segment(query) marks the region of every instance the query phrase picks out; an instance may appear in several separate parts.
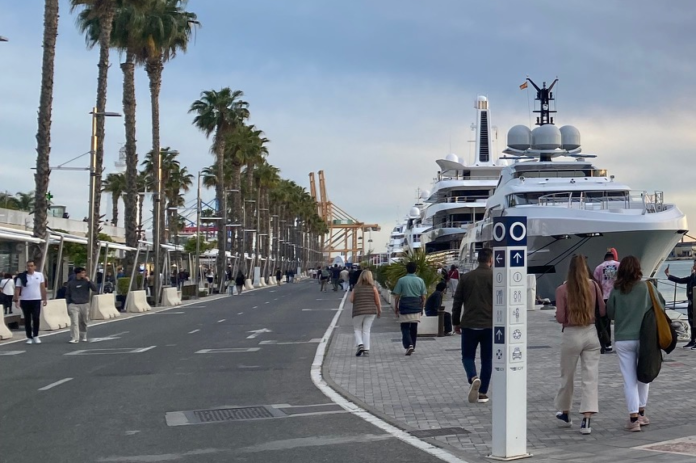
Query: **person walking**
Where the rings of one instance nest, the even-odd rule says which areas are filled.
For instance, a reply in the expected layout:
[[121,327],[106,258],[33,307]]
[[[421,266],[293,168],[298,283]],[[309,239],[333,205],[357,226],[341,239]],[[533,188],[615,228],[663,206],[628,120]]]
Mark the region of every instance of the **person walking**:
[[333,291],[336,292],[338,291],[338,287],[340,276],[341,268],[339,268],[337,264],[334,264],[334,265],[331,271],[331,279],[333,287]]
[[371,327],[375,319],[381,317],[381,303],[379,294],[374,282],[372,274],[368,269],[362,273],[358,282],[354,290],[350,295],[350,301],[353,305],[352,312],[352,319],[356,343],[357,347],[356,356],[369,356],[370,346],[370,335]]
[[408,262],[406,266],[407,275],[399,279],[393,291],[395,298],[395,302],[394,309],[395,313],[400,319],[403,346],[406,351],[406,356],[412,355],[416,347],[418,323],[423,312],[426,299],[427,289],[423,280],[416,275],[417,266],[415,262]]
[[275,273],[277,285],[279,286],[281,285],[282,277],[282,273],[280,269],[281,268],[277,268]]
[[[645,411],[647,404],[650,385],[637,380],[637,368],[641,326],[645,313],[653,307],[646,282],[641,281],[642,273],[639,260],[633,256],[627,256],[622,259],[620,263],[615,284],[607,303],[607,313],[610,319],[614,320],[614,334],[616,351],[618,355],[620,370],[624,379],[624,391],[629,417],[626,426],[627,431],[641,432],[641,426],[646,426],[650,423]],[[659,292],[656,293],[664,305],[664,300]]]
[[[604,257],[604,261],[596,267],[593,273],[595,281],[601,285],[603,298],[605,305],[616,281],[616,275],[618,271],[619,263],[615,258],[613,251],[607,251]],[[597,331],[603,328],[607,332],[609,341],[606,345],[601,345],[601,354],[613,352],[613,347],[611,343],[611,324],[607,316],[603,316],[597,325]]]
[[41,272],[35,271],[36,267],[34,261],[27,261],[27,271],[19,274],[15,280],[15,294],[13,299],[16,304],[18,301],[24,316],[25,330],[27,338],[26,344],[42,344],[39,335],[41,307],[47,305],[47,295],[44,276]]
[[[454,329],[457,334],[461,334],[461,341],[462,363],[465,370],[470,387],[468,397],[470,403],[485,403],[489,401],[487,394],[492,373],[492,363],[493,341],[492,326],[493,273],[492,269],[493,253],[490,248],[483,248],[478,253],[478,267],[473,270],[462,275],[453,298],[452,314]],[[476,352],[480,345],[481,376],[478,375],[475,362]]]
[[68,283],[66,289],[65,297],[71,322],[71,339],[69,343],[87,342],[87,329],[89,321],[90,303],[90,291],[97,292],[97,286],[87,277],[85,268],[76,267],[74,271],[76,278]]
[[321,270],[320,275],[320,292],[325,292],[327,291],[326,287],[330,277],[330,271],[329,267],[326,268]]
[[606,316],[606,310],[601,289],[598,284],[590,278],[584,256],[576,255],[571,258],[566,282],[556,289],[556,321],[563,325],[560,359],[561,383],[555,399],[555,405],[558,411],[556,416],[561,422],[561,427],[572,427],[570,412],[573,396],[575,371],[579,359],[581,363],[582,393],[580,412],[583,416],[580,431],[583,435],[591,434],[591,416],[598,412],[599,364],[601,346],[595,327],[595,308],[598,308],[599,316]]
[[449,288],[450,294],[454,295],[456,291],[457,286],[459,282],[459,278],[460,276],[458,268],[454,265],[451,265],[450,272],[449,270],[448,277],[447,285]]
[[237,290],[237,295],[241,295],[244,287],[246,278],[245,277],[241,270],[238,270],[237,276],[236,277],[234,281],[235,281],[235,285]]
[[342,288],[344,291],[348,291],[349,285],[349,271],[347,268],[343,268],[340,273],[339,277]]
[[4,315],[11,314],[13,313],[13,299],[15,291],[15,286],[11,273],[4,273],[2,280],[0,280],[0,298],[2,298],[2,303],[4,310]]
[[686,349],[696,350],[696,332],[694,329],[694,303],[693,299],[694,287],[696,284],[696,260],[694,260],[694,264],[691,270],[690,276],[684,277],[677,277],[670,274],[669,266],[663,271],[670,281],[681,284],[686,284],[688,304],[687,311],[688,321],[690,328],[691,336],[690,341],[682,347]]

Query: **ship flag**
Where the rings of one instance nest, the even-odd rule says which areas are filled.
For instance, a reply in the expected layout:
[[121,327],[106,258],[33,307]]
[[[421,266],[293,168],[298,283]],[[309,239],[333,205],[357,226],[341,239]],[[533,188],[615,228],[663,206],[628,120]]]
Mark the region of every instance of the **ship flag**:
[[528,84],[526,80],[524,83],[519,86],[520,90],[523,90],[527,88],[528,86]]

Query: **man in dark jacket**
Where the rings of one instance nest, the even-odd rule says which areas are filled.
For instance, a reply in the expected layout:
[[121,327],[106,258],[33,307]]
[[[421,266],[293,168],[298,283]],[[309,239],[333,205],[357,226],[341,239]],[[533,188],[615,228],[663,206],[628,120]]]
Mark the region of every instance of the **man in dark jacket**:
[[70,343],[87,342],[87,328],[89,320],[90,302],[90,291],[97,292],[97,287],[86,275],[86,269],[78,267],[75,270],[75,279],[67,283],[66,292],[66,301],[71,321],[71,337]]
[[[443,295],[447,287],[446,282],[441,282],[437,284],[436,289],[427,299],[425,307],[425,316],[438,316],[439,309],[442,305]],[[445,336],[451,335],[452,329],[452,315],[448,312],[445,311],[443,315],[444,319],[444,328]]]
[[691,276],[681,278],[671,275],[669,271],[669,266],[665,269],[665,273],[670,281],[681,284],[687,284],[687,292],[688,306],[687,310],[688,320],[690,326],[691,336],[690,342],[683,346],[683,348],[688,348],[696,351],[696,334],[694,330],[694,317],[693,294],[694,287],[696,284],[696,259],[691,270]]
[[[493,256],[492,249],[484,248],[478,252],[478,268],[461,276],[454,297],[452,312],[453,323],[455,332],[462,335],[461,343],[462,361],[470,387],[468,398],[470,403],[484,403],[489,401],[487,394],[492,373],[492,362],[493,340],[492,332],[493,286],[493,274],[492,270]],[[476,350],[480,344],[481,350],[481,372],[479,378],[475,364]]]

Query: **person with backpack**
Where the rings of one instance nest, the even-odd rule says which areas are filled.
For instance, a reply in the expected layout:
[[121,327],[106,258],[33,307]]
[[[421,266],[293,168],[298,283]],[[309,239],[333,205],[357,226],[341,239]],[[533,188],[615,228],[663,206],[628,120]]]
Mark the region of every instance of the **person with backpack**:
[[331,272],[330,272],[328,267],[321,269],[320,280],[320,292],[325,292],[327,291],[326,287],[328,282],[331,275]]
[[27,344],[42,344],[39,336],[41,308],[47,304],[47,294],[44,275],[40,272],[36,271],[36,266],[34,261],[27,261],[27,271],[19,274],[15,280],[15,294],[13,299],[16,304],[18,301],[24,315]]
[[637,369],[640,345],[640,332],[644,316],[652,307],[652,302],[649,294],[648,283],[641,281],[643,275],[639,260],[633,256],[626,256],[621,260],[618,270],[614,287],[607,302],[607,313],[610,319],[614,320],[614,345],[619,358],[620,369],[624,380],[624,390],[629,416],[626,426],[627,431],[640,432],[642,426],[650,425],[650,421],[646,415],[646,409],[649,391],[649,384],[639,381],[637,375]]
[[11,314],[13,313],[12,309],[13,305],[13,298],[15,291],[15,285],[11,273],[5,273],[2,280],[0,282],[0,296],[2,304],[4,308],[4,315]]
[[[616,275],[618,271],[619,263],[614,256],[616,251],[608,250],[604,256],[604,261],[595,268],[593,278],[601,285],[603,293],[603,297],[605,304],[608,299],[616,280]],[[603,317],[597,324],[597,330],[604,329],[609,343],[603,343],[600,336],[601,354],[610,353],[614,351],[611,342],[611,324],[608,317]]]
[[563,325],[560,359],[561,383],[556,396],[555,403],[558,412],[556,416],[561,422],[560,427],[569,427],[573,424],[569,414],[572,403],[576,367],[579,359],[581,364],[582,386],[582,397],[579,411],[583,416],[580,433],[586,435],[591,433],[591,418],[593,414],[598,413],[600,343],[595,327],[595,313],[597,308],[598,316],[604,316],[606,311],[601,288],[590,276],[584,255],[574,255],[571,260],[566,282],[556,289],[556,321]]

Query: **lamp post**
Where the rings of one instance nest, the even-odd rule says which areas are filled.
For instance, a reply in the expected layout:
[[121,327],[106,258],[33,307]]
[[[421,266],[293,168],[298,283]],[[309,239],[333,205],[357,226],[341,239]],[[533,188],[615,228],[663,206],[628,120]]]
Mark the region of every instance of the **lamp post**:
[[198,298],[198,295],[200,283],[200,231],[201,209],[201,178],[203,172],[199,171],[197,177],[197,196],[196,219],[196,275],[195,279],[196,283],[196,298]]
[[97,117],[121,117],[121,114],[116,112],[98,112],[96,106],[91,110],[92,120],[91,145],[90,154],[90,163],[89,170],[90,174],[89,185],[89,207],[88,230],[88,236],[87,275],[91,278],[93,278],[95,267],[95,256],[94,249],[98,240],[95,216],[99,215],[99,211],[95,210],[96,191],[95,190],[95,178],[97,175],[101,176],[101,172],[95,172],[97,145]]

